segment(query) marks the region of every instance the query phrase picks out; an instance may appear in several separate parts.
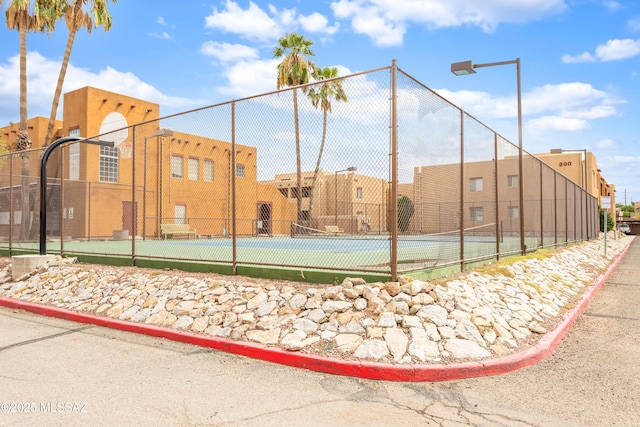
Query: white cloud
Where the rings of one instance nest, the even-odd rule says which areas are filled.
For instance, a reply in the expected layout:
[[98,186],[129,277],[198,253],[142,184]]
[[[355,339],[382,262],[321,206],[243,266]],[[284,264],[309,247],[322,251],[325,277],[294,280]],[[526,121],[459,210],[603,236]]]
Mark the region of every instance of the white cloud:
[[239,44],[221,43],[212,41],[208,41],[202,44],[200,52],[206,55],[212,56],[224,62],[233,62],[245,59],[256,59],[259,57],[257,49],[244,45]]
[[171,35],[166,32],[156,33],[157,32],[153,32],[149,34],[153,37],[162,39],[167,40],[172,40],[173,38]]
[[630,19],[627,24],[628,27],[631,31],[636,32],[640,32],[640,18],[636,17],[637,18]]
[[598,148],[605,149],[610,149],[617,148],[618,144],[613,140],[609,138],[598,141],[596,145]]
[[608,0],[603,2],[604,7],[614,12],[619,10],[623,8],[623,7],[619,2],[611,0]]
[[567,64],[572,63],[594,62],[597,60],[588,52],[584,52],[584,53],[574,56],[566,54],[562,56],[562,62]]
[[247,39],[267,42],[277,39],[287,32],[295,31],[300,27],[307,32],[328,35],[333,35],[340,29],[339,24],[330,25],[328,18],[317,12],[306,15],[301,15],[294,9],[278,8],[270,3],[266,10],[250,1],[247,9],[243,9],[240,5],[232,0],[226,0],[224,10],[213,9],[212,13],[205,18],[205,27],[216,30],[236,34]]
[[548,111],[563,111],[571,109],[581,109],[588,105],[595,103],[602,103],[611,104],[616,102],[614,98],[603,91],[596,89],[591,84],[577,82],[552,85],[550,84],[541,86],[533,89],[527,94],[523,95],[523,107],[527,114],[536,114]]
[[544,116],[539,118],[533,119],[528,122],[527,127],[537,130],[558,131],[568,131],[572,132],[581,131],[589,128],[589,123],[585,120],[581,119],[556,116]]
[[611,61],[630,58],[640,54],[640,40],[622,39],[608,40],[606,43],[597,47],[595,52],[598,58],[602,61]]
[[506,2],[502,0],[487,0],[472,2],[465,0],[338,0],[330,4],[336,19],[350,20],[355,32],[368,35],[377,45],[388,46],[401,44],[404,33],[407,27],[412,24],[422,25],[428,28],[444,28],[468,25],[480,27],[487,32],[492,32],[501,23],[520,23],[534,20],[563,11],[566,7],[564,0],[531,0],[515,2]]
[[640,54],[640,39],[636,40],[628,39],[613,39],[597,46],[594,54],[587,52],[574,56],[568,54],[562,55],[562,63],[569,63],[592,62],[598,60],[604,62],[626,59],[636,56]]
[[251,61],[245,60],[235,63],[224,71],[224,75],[228,83],[225,87],[218,87],[218,91],[223,94],[239,98],[251,96],[276,90],[277,64],[280,62],[276,58],[269,60],[255,60]]
[[[69,63],[62,94],[82,87],[90,86],[147,100],[158,103],[165,107],[186,108],[205,104],[203,100],[196,100],[166,95],[156,88],[142,81],[135,75],[131,73],[118,71],[111,67],[107,67],[97,73],[75,67]],[[37,52],[29,52],[27,59],[29,65],[28,70],[28,117],[49,116],[54,91],[60,68],[60,61],[47,59]],[[19,96],[19,56],[10,57],[7,63],[0,65],[0,124],[19,120],[18,102]],[[59,117],[63,109],[61,104],[58,111]]]
[[[624,102],[613,95],[601,90],[596,89],[590,84],[575,82],[553,85],[546,85],[535,88],[522,96],[523,116],[528,117],[529,121],[527,127],[533,130],[580,131],[590,128],[590,121],[614,116],[618,113],[614,105]],[[484,92],[437,90],[439,94],[453,103],[471,114],[481,116],[480,120],[495,119],[513,119],[517,117],[517,100],[515,96],[498,98]]]
[[339,27],[338,25],[330,26],[327,18],[319,13],[315,12],[310,15],[306,16],[300,16],[299,20],[302,27],[305,31],[316,33],[323,33],[331,35],[335,34],[338,31]]
[[282,32],[281,26],[257,5],[250,1],[248,9],[244,10],[234,1],[226,0],[224,11],[219,11],[215,7],[212,14],[205,17],[205,27],[207,28],[219,30],[240,35],[250,39],[265,40],[270,40]]

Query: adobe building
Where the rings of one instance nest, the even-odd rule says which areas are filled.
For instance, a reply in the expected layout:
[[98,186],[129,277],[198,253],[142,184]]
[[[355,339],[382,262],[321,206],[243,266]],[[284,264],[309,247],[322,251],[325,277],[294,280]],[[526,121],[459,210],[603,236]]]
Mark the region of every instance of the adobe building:
[[[327,226],[335,226],[349,234],[387,232],[387,214],[388,182],[384,179],[372,177],[357,173],[357,167],[331,172],[319,170],[316,182],[312,189],[314,171],[302,172],[302,217],[300,223],[316,229],[325,230]],[[274,179],[263,183],[277,188],[283,196],[297,204],[297,173],[276,174]]]
[[[518,234],[520,225],[519,188],[519,168],[517,156],[508,156],[497,161],[464,162],[464,183],[461,183],[461,164],[449,164],[414,167],[413,188],[407,187],[402,190],[414,201],[415,213],[411,220],[410,231],[417,234],[446,232],[459,230],[461,226],[470,232],[479,234],[496,232],[508,234]],[[561,154],[551,153],[525,157],[523,163],[525,182],[524,192],[525,230],[540,230],[542,221],[546,221],[541,215],[548,217],[551,226],[555,215],[550,204],[543,202],[542,213],[540,206],[542,200],[554,200],[553,188],[540,187],[541,172],[543,182],[553,182],[552,169],[570,179],[581,189],[586,187],[589,194],[597,198],[600,206],[604,195],[611,197],[610,215],[615,215],[615,187],[606,182],[600,173],[593,153],[588,153],[586,169],[580,153],[566,152]],[[546,163],[551,169],[541,168],[537,158]],[[582,200],[578,200],[575,206],[567,209],[581,209]],[[460,196],[464,201],[464,210],[460,205]],[[533,181],[525,178],[534,177]]]
[[[91,87],[84,87],[64,95],[63,120],[57,121],[54,140],[62,136],[93,137],[108,131],[128,127],[113,134],[123,138],[120,149],[83,143],[73,143],[62,145],[48,161],[49,186],[47,228],[48,235],[76,238],[111,238],[115,231],[127,230],[129,237],[134,233],[133,221],[135,217],[137,235],[146,238],[159,237],[160,225],[164,223],[188,223],[200,236],[227,236],[231,231],[231,196],[232,180],[236,185],[236,217],[243,220],[236,223],[237,234],[287,234],[296,212],[296,206],[276,189],[257,182],[256,163],[257,151],[255,147],[236,145],[236,170],[232,171],[232,143],[173,130],[161,130],[159,104]],[[19,182],[12,182],[13,189],[9,191],[9,161],[2,165],[0,205],[0,216],[8,221],[0,222],[0,235],[7,236],[10,204],[19,211]],[[34,149],[42,147],[48,119],[37,117],[29,120],[29,133]],[[32,188],[38,179],[40,151],[36,150],[30,161]],[[13,145],[19,125],[14,124],[0,129],[9,147]],[[36,197],[32,191],[30,208],[33,215]],[[134,142],[136,148],[134,169],[132,152]],[[135,168],[135,200],[132,194]],[[13,174],[20,174],[14,163]],[[54,178],[64,176],[64,182]]]

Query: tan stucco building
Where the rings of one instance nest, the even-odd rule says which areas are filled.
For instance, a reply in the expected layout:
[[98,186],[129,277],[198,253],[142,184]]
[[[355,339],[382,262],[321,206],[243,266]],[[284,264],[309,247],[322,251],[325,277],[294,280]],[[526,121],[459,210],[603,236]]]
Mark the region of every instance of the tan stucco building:
[[[356,169],[352,171],[346,170],[335,172],[319,171],[312,189],[314,171],[302,172],[302,216],[301,223],[317,229],[325,230],[327,226],[335,226],[350,234],[387,232],[387,216],[388,184],[387,180],[359,174]],[[295,203],[297,199],[297,173],[287,173],[275,175],[274,179],[263,183],[277,188],[286,197]]]
[[[295,203],[283,196],[276,188],[257,182],[256,161],[258,154],[255,147],[236,145],[236,171],[232,173],[232,143],[173,130],[160,137],[160,109],[158,104],[91,87],[84,87],[64,95],[63,120],[57,121],[54,140],[62,136],[95,137],[105,130],[127,126],[121,147],[129,145],[129,153],[113,148],[87,144],[64,144],[48,161],[48,176],[65,178],[61,192],[59,179],[49,179],[49,193],[47,226],[48,234],[69,236],[73,238],[111,237],[116,230],[124,230],[145,237],[158,237],[160,225],[164,223],[187,223],[201,235],[228,235],[231,230],[232,180],[236,186],[236,230],[238,234],[286,234],[296,213]],[[2,166],[0,204],[0,214],[5,221],[0,222],[0,234],[8,234],[10,204],[18,211],[20,191],[9,191],[9,161]],[[48,119],[37,117],[29,120],[29,132],[34,148],[42,147]],[[40,150],[36,150],[30,159],[31,183],[38,182]],[[19,125],[13,124],[0,129],[9,147],[13,145]],[[132,146],[135,140],[135,198],[132,190],[134,175]],[[30,204],[33,213],[37,196],[33,187]],[[13,174],[20,174],[14,161]],[[14,178],[13,186],[19,185],[19,180]],[[58,170],[61,163],[64,171]]]

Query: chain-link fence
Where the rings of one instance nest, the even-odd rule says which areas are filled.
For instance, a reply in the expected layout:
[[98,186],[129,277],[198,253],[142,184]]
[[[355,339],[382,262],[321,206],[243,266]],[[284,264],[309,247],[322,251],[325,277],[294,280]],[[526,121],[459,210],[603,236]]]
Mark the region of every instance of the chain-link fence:
[[[10,253],[37,250],[41,227],[40,204],[46,203],[46,250],[51,253],[119,257],[137,266],[142,260],[170,260],[231,267],[233,274],[246,265],[386,274],[394,278],[399,273],[480,261],[596,237],[598,228],[597,200],[549,166],[514,145],[401,70],[394,66],[234,101],[140,123],[126,128],[127,139],[117,148],[94,145],[92,141],[111,138],[105,134],[63,144],[47,161],[47,188],[41,201],[38,174],[42,149],[3,156],[0,183],[0,245]],[[347,100],[334,97],[339,89]]]

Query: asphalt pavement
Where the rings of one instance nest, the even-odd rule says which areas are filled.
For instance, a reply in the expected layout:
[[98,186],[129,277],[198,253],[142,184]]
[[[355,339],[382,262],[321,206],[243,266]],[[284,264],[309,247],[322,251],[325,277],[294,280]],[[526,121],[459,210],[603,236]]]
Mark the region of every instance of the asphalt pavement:
[[442,382],[389,382],[339,376],[294,368],[173,341],[46,317],[0,306],[0,425],[36,426],[131,425],[191,426],[198,425],[225,426],[415,426],[640,426],[640,399],[637,392],[640,381],[640,313],[640,240],[636,239],[550,357],[537,364],[507,374]]

